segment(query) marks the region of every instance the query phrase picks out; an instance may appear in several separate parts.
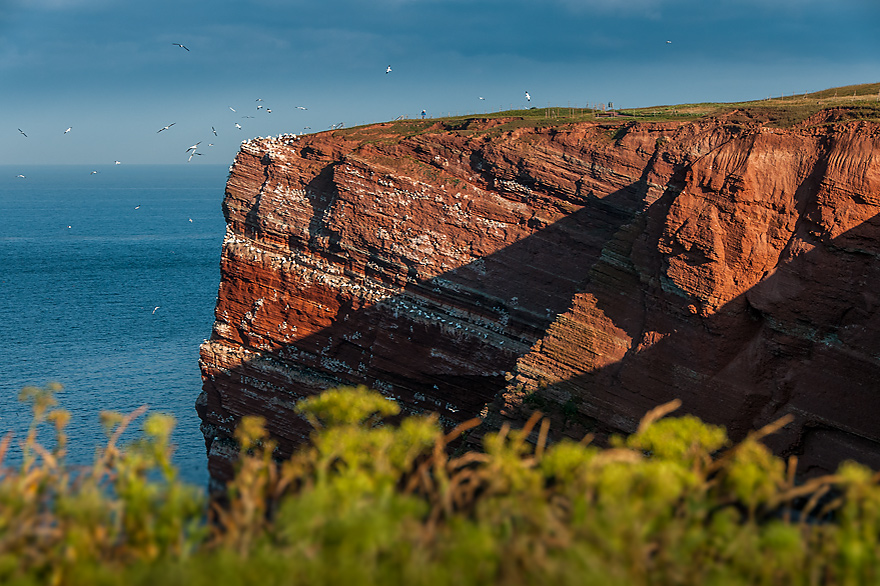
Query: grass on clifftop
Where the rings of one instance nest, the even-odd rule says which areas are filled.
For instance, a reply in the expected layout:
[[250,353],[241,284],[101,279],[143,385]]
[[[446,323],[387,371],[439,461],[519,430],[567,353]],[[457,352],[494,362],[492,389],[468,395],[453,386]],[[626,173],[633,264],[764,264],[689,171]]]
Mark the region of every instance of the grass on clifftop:
[[[829,124],[857,120],[880,121],[880,82],[833,88],[816,92],[741,102],[680,104],[606,111],[585,108],[565,107],[533,108],[427,119],[408,119],[335,131],[340,135],[367,142],[389,141],[433,131],[450,131],[466,135],[473,134],[495,133],[522,128],[541,128],[581,122],[602,122],[612,125],[633,121],[655,122],[690,121],[705,117],[724,117],[731,122],[740,124],[759,123],[778,128],[790,128],[803,123],[824,110],[830,112],[820,124]],[[486,122],[499,119],[501,124],[486,126]]]
[[707,103],[632,109],[620,112],[637,119],[654,120],[671,120],[683,117],[726,116],[733,122],[761,122],[773,127],[789,128],[802,123],[823,110],[834,110],[831,122],[858,120],[880,121],[880,83],[875,83],[834,88],[817,92],[775,97],[756,101],[725,103]]
[[[741,444],[731,445],[723,429],[689,416],[665,417],[678,406],[675,402],[649,411],[633,436],[616,439],[610,450],[590,446],[590,438],[547,445],[548,424],[538,413],[522,430],[503,429],[484,435],[484,450],[451,456],[446,447],[453,438],[480,422],[473,420],[446,434],[435,415],[408,417],[393,425],[382,420],[399,414],[399,405],[364,387],[335,389],[298,403],[298,412],[314,426],[311,442],[281,464],[271,457],[275,446],[258,417],[243,417],[235,434],[242,448],[236,474],[224,498],[210,506],[197,490],[180,482],[171,463],[170,417],[152,414],[144,421],[142,438],[123,450],[116,445],[122,430],[143,413],[102,415],[110,439],[91,467],[73,470],[64,465],[66,412],[55,407],[55,387],[26,389],[21,397],[34,405],[34,424],[23,442],[24,462],[18,467],[3,466],[2,458],[11,443],[8,435],[0,444],[0,583],[16,585],[255,585],[553,585],[870,584],[880,581],[880,487],[877,474],[858,464],[845,462],[835,475],[795,482],[796,458],[785,461],[773,456],[760,440],[786,421],[753,433]],[[58,445],[50,451],[37,442],[37,429],[45,424],[53,426]]]

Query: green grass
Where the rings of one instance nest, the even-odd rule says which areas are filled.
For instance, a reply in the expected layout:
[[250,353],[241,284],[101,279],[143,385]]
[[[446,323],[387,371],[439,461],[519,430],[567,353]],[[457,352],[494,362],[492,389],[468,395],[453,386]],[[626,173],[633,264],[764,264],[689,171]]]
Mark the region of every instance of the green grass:
[[[791,128],[801,124],[823,111],[830,112],[821,124],[832,124],[859,120],[880,122],[880,83],[870,83],[833,88],[821,91],[740,102],[723,102],[665,105],[617,110],[614,115],[586,108],[556,107],[522,109],[428,119],[404,120],[335,131],[338,135],[367,142],[395,142],[401,138],[432,132],[453,132],[464,136],[483,135],[495,136],[518,128],[544,128],[586,122],[617,126],[630,121],[655,122],[681,122],[713,117],[726,117],[731,123],[745,125],[756,123],[778,128]],[[500,125],[486,125],[492,120],[502,120]]]
[[726,117],[733,123],[760,123],[779,128],[791,128],[826,110],[835,112],[830,117],[832,122],[856,120],[880,121],[880,82],[834,88],[817,92],[798,94],[744,102],[687,104],[630,109],[621,112],[636,119],[663,121],[682,120],[703,117]]

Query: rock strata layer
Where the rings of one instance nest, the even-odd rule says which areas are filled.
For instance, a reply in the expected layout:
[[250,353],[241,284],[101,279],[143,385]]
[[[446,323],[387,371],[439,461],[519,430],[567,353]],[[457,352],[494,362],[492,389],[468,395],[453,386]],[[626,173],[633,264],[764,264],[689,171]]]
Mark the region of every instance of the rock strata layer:
[[214,480],[229,478],[235,423],[245,414],[263,415],[283,457],[304,439],[310,427],[293,410],[297,400],[338,384],[366,384],[398,402],[405,412],[437,411],[448,426],[481,414],[490,421],[518,420],[537,407],[552,415],[554,436],[632,432],[645,411],[676,397],[683,401],[682,410],[726,427],[734,439],[789,412],[796,420],[771,440],[777,452],[799,455],[803,474],[827,470],[846,457],[880,465],[877,383],[880,379],[880,217],[880,125],[863,122],[833,124],[819,118],[787,131],[723,118],[668,123],[598,122],[537,126],[512,118],[443,123],[403,122],[312,135],[254,139],[243,144],[230,171],[224,204],[227,226],[213,333],[200,349],[204,387],[197,403]]

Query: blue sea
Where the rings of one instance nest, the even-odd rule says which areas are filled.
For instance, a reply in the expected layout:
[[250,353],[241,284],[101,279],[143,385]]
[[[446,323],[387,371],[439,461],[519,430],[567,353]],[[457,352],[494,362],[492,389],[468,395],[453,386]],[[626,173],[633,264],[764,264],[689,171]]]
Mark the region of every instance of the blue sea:
[[[55,380],[65,387],[57,399],[70,413],[68,463],[89,464],[105,437],[98,418],[102,410],[129,412],[142,405],[177,417],[175,462],[183,479],[199,486],[207,485],[206,453],[194,404],[201,388],[198,345],[210,335],[219,280],[219,259],[225,226],[221,209],[228,167],[209,165],[114,165],[99,167],[65,166],[0,166],[0,432],[13,431],[13,446],[6,464],[21,457],[16,441],[23,438],[30,422],[30,408],[18,401],[19,391],[26,385],[42,386]],[[46,425],[39,436],[51,445],[52,430]]]

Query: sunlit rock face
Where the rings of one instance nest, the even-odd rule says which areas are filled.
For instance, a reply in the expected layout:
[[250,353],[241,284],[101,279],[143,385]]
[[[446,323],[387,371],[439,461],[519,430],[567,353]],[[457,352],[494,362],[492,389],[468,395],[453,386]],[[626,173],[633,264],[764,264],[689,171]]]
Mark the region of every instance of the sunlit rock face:
[[521,419],[537,407],[551,415],[553,437],[632,432],[646,410],[677,397],[685,411],[726,427],[735,438],[791,412],[796,419],[771,441],[777,452],[800,455],[802,472],[825,470],[847,456],[880,465],[880,423],[875,410],[880,368],[880,262],[880,158],[880,126],[868,123],[823,124],[816,119],[788,131],[726,119],[648,124],[619,122],[529,125],[517,119],[477,119],[450,125],[418,121],[385,124],[306,136],[257,139],[244,143],[230,171],[224,203],[227,226],[213,333],[200,349],[204,388],[198,402],[214,480],[229,477],[234,425],[245,414],[263,415],[283,457],[307,436],[310,427],[293,410],[297,400],[338,384],[367,384],[398,402],[405,412],[437,411],[447,426],[482,415],[488,426]]

